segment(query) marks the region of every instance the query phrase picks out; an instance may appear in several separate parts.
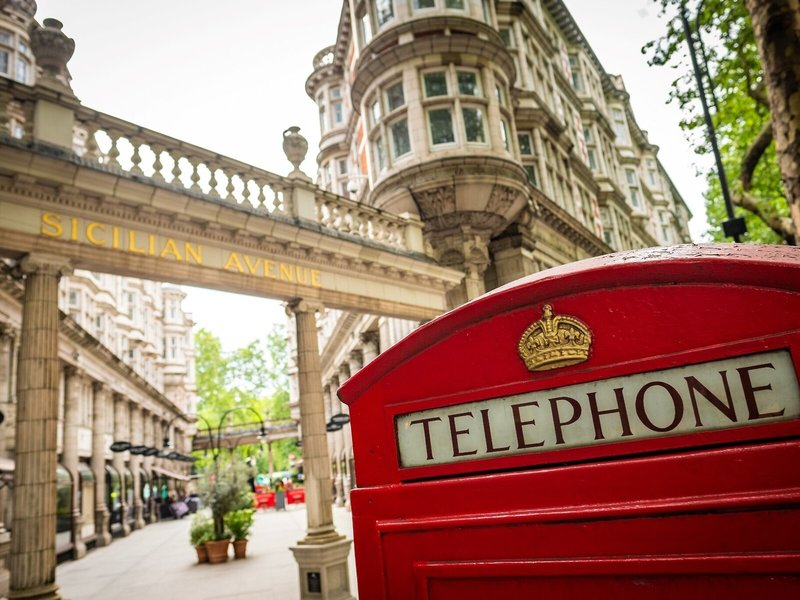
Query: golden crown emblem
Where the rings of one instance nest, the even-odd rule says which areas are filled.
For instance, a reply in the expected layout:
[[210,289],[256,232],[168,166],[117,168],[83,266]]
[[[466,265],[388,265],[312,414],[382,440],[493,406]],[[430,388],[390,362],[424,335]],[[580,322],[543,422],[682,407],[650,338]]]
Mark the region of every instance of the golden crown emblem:
[[529,371],[538,371],[554,369],[580,363],[588,359],[592,338],[588,327],[576,318],[562,315],[554,316],[552,306],[548,304],[542,308],[543,318],[535,322],[527,328],[520,340],[518,347],[519,354]]

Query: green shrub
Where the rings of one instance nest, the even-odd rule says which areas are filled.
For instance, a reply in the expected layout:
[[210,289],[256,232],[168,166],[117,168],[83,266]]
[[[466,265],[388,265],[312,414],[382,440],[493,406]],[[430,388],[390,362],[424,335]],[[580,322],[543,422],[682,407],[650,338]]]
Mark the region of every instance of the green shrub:
[[239,540],[246,539],[254,521],[254,511],[251,507],[233,511],[225,515],[225,524],[227,528],[233,536],[234,540]]
[[193,518],[190,530],[190,542],[192,546],[199,546],[212,539],[214,534],[214,527],[212,519],[200,513],[196,513]]

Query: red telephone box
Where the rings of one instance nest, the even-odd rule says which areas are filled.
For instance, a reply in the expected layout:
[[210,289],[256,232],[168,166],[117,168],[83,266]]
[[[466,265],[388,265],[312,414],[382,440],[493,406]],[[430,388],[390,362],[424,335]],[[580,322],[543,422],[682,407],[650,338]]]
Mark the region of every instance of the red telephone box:
[[800,309],[800,248],[724,245],[652,249],[601,257],[549,270],[491,292],[423,326],[351,378],[338,392],[350,408],[358,484],[351,497],[360,598],[367,600],[612,597],[617,598],[800,598]]

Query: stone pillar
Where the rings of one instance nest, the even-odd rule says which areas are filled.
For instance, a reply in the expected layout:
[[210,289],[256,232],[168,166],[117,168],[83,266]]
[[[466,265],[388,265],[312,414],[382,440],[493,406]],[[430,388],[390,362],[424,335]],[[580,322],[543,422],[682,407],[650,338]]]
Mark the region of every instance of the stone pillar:
[[[169,498],[171,499],[176,497],[176,483],[173,477],[167,477],[167,485]],[[168,423],[162,420],[160,424],[160,429],[162,432],[162,437],[166,439],[170,439],[173,445],[175,444],[175,437],[170,437]],[[162,459],[163,468],[174,471],[172,463],[167,459]],[[163,445],[163,438],[162,443]]]
[[[298,361],[298,369],[307,515],[307,535],[292,550],[299,567],[300,599],[321,598],[351,600],[347,558],[351,542],[336,531],[333,522],[331,495],[330,466],[325,425],[316,312],[322,308],[319,304],[298,300],[289,304],[287,310],[295,316]],[[309,581],[316,579],[320,582],[322,596],[309,590]]]
[[378,356],[379,352],[378,334],[373,331],[368,331],[361,334],[360,338],[362,343],[362,358],[363,356],[362,365],[364,366],[368,364]]
[[[345,485],[345,479],[349,478],[347,466],[346,445],[347,438],[345,430],[346,425],[342,428],[334,433],[335,438],[337,469],[337,475],[336,488],[337,492],[336,501],[336,505],[341,507],[347,504],[349,493],[349,483]],[[346,412],[344,404],[338,399],[338,386],[335,394],[332,395],[332,410],[333,414],[340,414]],[[345,383],[349,377],[349,369],[346,363],[342,363],[339,368],[339,386]]]
[[[153,456],[145,456],[143,459],[143,465],[150,481],[149,519],[150,524],[158,521],[154,499],[155,493],[152,468],[155,460]],[[145,446],[159,448],[160,445],[154,440],[153,415],[148,411],[142,408],[143,436]]]
[[105,483],[106,477],[105,464],[106,442],[105,438],[106,430],[106,421],[109,408],[111,392],[110,388],[106,383],[95,382],[93,386],[93,419],[91,467],[95,478],[95,520],[96,542],[99,547],[105,546],[111,543],[110,524],[110,514],[106,502],[106,488]]
[[[8,445],[9,431],[13,429],[15,421],[13,411],[16,407],[12,403],[14,397],[12,385],[12,364],[14,360],[15,338],[13,329],[5,323],[0,323],[0,408],[3,412],[6,420],[4,426],[7,430],[0,438],[0,456],[8,456],[9,449]],[[5,517],[10,491],[9,486],[5,485],[0,488],[0,597],[5,597],[8,593],[10,575],[6,565],[6,559],[10,550],[10,533],[5,526]]]
[[[347,476],[343,479],[345,498],[345,506],[349,511],[350,507],[350,492],[355,485],[352,432],[351,426],[348,422],[343,429],[345,443],[344,452],[344,459],[347,468],[346,472]],[[349,354],[348,361],[349,372],[352,376],[362,368],[363,362],[363,353],[359,350],[354,350]],[[349,406],[342,404],[343,410],[346,414],[349,414]]]
[[[332,491],[334,504],[337,506],[344,506],[343,490],[342,485],[340,465],[340,455],[342,447],[341,429],[340,431],[330,432],[327,436],[328,440],[329,456],[331,460],[331,471],[333,479]],[[333,376],[330,380],[327,398],[327,408],[325,416],[326,422],[330,421],[331,416],[340,412],[338,408],[340,403],[338,399],[337,393],[340,383],[340,377],[338,374]]]
[[55,580],[56,554],[55,538],[56,524],[56,476],[59,378],[58,337],[58,283],[61,275],[70,272],[69,262],[61,258],[32,255],[26,255],[18,264],[26,276],[22,315],[21,342],[18,369],[18,409],[15,428],[16,446],[15,456],[14,507],[10,560],[10,598],[61,599]]
[[[127,452],[115,452],[112,457],[112,465],[119,475],[121,486],[121,495],[120,499],[121,507],[121,533],[123,537],[129,535],[131,531],[130,525],[128,521],[128,516],[129,506],[125,491],[128,483],[125,471],[125,460]],[[128,422],[128,400],[122,395],[115,394],[113,398],[114,430],[114,441],[125,441],[130,442]]]
[[[143,529],[145,526],[143,515],[143,503],[140,491],[141,489],[141,471],[143,459],[141,455],[130,454],[130,467],[133,477],[133,491],[134,529]],[[142,408],[137,404],[132,402],[130,406],[130,440],[133,445],[144,445],[142,418]]]
[[72,498],[72,532],[73,548],[72,555],[73,559],[79,559],[86,555],[86,547],[82,539],[82,531],[83,519],[79,504],[80,494],[80,481],[78,448],[79,412],[81,404],[81,397],[84,391],[84,383],[85,375],[82,370],[68,365],[66,369],[66,388],[64,414],[62,457],[63,466],[69,471],[72,478],[73,489]]

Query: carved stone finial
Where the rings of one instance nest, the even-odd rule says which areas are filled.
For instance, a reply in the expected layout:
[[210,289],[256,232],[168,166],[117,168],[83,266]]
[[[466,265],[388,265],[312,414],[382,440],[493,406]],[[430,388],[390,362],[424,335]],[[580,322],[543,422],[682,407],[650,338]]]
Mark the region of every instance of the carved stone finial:
[[43,22],[44,27],[40,26],[35,20],[31,21],[28,29],[31,45],[37,64],[42,70],[42,76],[37,83],[71,93],[73,93],[70,83],[71,79],[67,64],[74,52],[75,44],[74,40],[68,37],[62,32],[63,25],[59,20],[47,18]]
[[298,168],[304,160],[308,150],[308,142],[303,136],[299,134],[300,128],[296,126],[291,126],[283,132],[283,149],[289,161],[294,167],[293,171],[286,177],[291,178],[296,178],[310,181],[309,177]]

